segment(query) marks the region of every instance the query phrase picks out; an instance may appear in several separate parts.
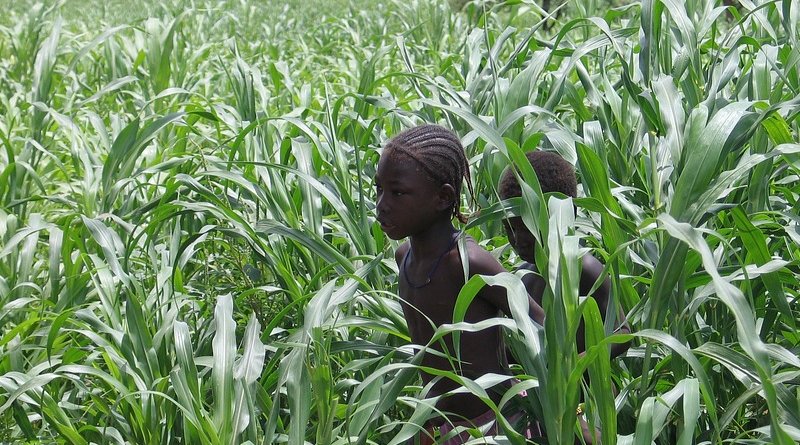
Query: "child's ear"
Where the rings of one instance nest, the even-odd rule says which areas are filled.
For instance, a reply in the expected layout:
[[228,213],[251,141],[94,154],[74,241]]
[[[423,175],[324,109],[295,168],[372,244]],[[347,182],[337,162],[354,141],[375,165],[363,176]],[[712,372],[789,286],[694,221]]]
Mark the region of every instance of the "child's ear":
[[456,192],[453,186],[449,184],[445,183],[440,187],[439,191],[439,195],[438,210],[443,211],[452,208],[455,204],[457,199]]

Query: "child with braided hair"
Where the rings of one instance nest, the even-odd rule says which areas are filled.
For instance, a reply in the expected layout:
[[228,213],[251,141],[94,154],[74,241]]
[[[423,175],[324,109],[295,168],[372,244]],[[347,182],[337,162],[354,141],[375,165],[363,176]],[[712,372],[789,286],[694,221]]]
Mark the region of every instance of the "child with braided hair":
[[[463,223],[467,219],[458,209],[463,181],[472,193],[468,161],[459,139],[450,131],[438,125],[423,125],[401,132],[387,143],[380,158],[375,178],[377,219],[386,235],[395,240],[408,238],[396,251],[395,258],[399,268],[399,296],[412,341],[418,345],[428,345],[438,326],[453,322],[453,314],[458,294],[465,283],[464,271],[457,243],[459,234],[452,222],[453,216]],[[460,363],[454,366],[448,358],[432,352],[425,353],[421,363],[425,367],[456,372],[465,377],[475,379],[488,373],[508,374],[500,328],[494,327],[475,332],[461,332],[460,337]],[[435,434],[445,436],[457,426],[488,427],[488,434],[499,434],[499,428],[490,408],[475,395],[469,393],[445,394],[461,386],[447,378],[433,382],[429,396],[445,395],[437,402],[436,409],[445,413],[450,420],[440,417],[428,422],[429,429],[417,438],[422,443],[430,443]],[[510,315],[505,289],[501,287],[485,286],[466,310],[465,321],[473,323],[495,317],[501,312]],[[505,271],[500,263],[468,236],[465,241],[469,275],[494,275]],[[436,342],[430,347],[439,352],[453,354],[454,348],[452,337],[447,335],[442,342]],[[541,323],[544,315],[541,307],[529,298],[529,316]],[[470,439],[469,433],[463,432],[440,443],[450,445],[462,444]],[[435,377],[423,371],[420,375],[425,386]],[[501,394],[494,394],[495,402],[500,400]]]

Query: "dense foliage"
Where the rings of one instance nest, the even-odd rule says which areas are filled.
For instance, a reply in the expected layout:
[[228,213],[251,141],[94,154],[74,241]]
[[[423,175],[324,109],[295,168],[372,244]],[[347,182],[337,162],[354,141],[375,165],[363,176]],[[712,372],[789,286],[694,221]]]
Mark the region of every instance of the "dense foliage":
[[[507,393],[507,405],[542,420],[550,443],[572,443],[580,393],[590,422],[601,427],[604,444],[791,443],[800,439],[800,370],[798,324],[800,60],[800,4],[791,0],[742,0],[733,8],[711,0],[644,0],[640,3],[572,2],[550,16],[531,0],[472,2],[455,12],[445,0],[268,2],[182,0],[173,2],[12,3],[0,25],[0,442],[187,444],[278,443],[399,443],[415,433],[432,411],[417,378],[418,351],[411,348],[396,294],[395,243],[384,237],[374,219],[372,176],[382,143],[402,129],[420,122],[440,122],[460,135],[470,155],[476,203],[482,208],[465,229],[512,270],[516,262],[498,223],[507,211],[517,211],[540,238],[537,261],[549,285],[544,301],[548,316],[544,328],[521,316],[487,322],[504,325],[520,364],[512,368],[521,382]],[[499,203],[495,184],[505,165],[536,147],[554,150],[576,165],[582,189],[575,202],[541,194],[530,170],[521,172],[529,185],[518,202]],[[635,344],[621,359],[609,360],[608,345],[630,337],[612,334],[613,316],[603,323],[595,303],[577,296],[576,264],[587,250],[602,260],[613,283],[613,303],[628,315]],[[519,276],[511,274],[485,280],[507,287],[512,306],[523,313]],[[441,371],[479,395],[497,382],[496,375],[474,381]],[[576,355],[574,334],[580,318],[586,322],[588,354]],[[485,283],[476,277],[461,291],[461,307]],[[439,333],[480,327],[456,322]],[[509,429],[507,442],[525,443]],[[526,399],[511,396],[527,387]]]

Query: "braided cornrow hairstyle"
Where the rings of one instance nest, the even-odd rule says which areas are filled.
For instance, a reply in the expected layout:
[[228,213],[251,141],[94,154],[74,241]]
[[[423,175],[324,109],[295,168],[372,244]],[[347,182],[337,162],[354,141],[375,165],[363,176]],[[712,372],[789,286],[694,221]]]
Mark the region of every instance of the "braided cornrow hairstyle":
[[453,186],[456,192],[456,200],[453,206],[452,215],[463,223],[467,223],[468,217],[461,213],[459,203],[461,194],[462,180],[466,180],[467,186],[474,203],[474,193],[471,181],[468,162],[464,149],[458,137],[451,131],[438,125],[426,124],[405,130],[394,137],[386,145],[384,150],[387,155],[404,154],[417,162],[433,180],[441,185],[446,184]]

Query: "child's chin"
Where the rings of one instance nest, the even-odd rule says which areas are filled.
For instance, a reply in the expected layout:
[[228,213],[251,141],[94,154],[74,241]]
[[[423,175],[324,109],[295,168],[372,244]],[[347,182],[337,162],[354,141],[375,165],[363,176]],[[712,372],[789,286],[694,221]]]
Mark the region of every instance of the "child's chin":
[[382,230],[386,236],[395,241],[405,238],[405,235],[401,234],[394,230],[394,227],[382,227]]

